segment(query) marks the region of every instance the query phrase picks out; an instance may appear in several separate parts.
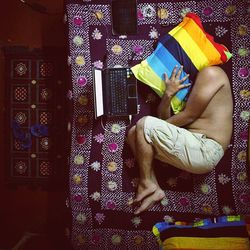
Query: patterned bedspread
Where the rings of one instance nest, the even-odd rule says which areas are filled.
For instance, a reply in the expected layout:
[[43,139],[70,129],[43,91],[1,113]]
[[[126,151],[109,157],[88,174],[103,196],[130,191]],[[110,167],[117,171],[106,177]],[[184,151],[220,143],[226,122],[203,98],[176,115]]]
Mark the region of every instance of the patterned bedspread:
[[[193,221],[201,218],[235,214],[250,214],[250,187],[247,177],[246,155],[248,123],[250,115],[249,104],[250,93],[249,86],[249,52],[250,28],[249,8],[246,1],[227,0],[223,1],[206,0],[194,1],[170,1],[138,0],[138,35],[125,37],[113,36],[111,30],[111,1],[106,0],[84,1],[65,0],[65,19],[68,29],[69,53],[68,59],[71,78],[71,88],[68,93],[68,97],[72,105],[70,166],[70,196],[67,204],[71,212],[72,222],[70,233],[72,245],[76,249],[157,249],[157,243],[151,231],[153,225],[160,221]],[[215,170],[208,174],[196,176],[173,168],[169,166],[165,166],[160,162],[156,163],[156,172],[160,184],[168,197],[148,211],[138,216],[133,215],[133,208],[128,205],[128,200],[134,196],[138,179],[138,168],[131,152],[126,142],[126,132],[140,117],[150,114],[154,114],[159,99],[148,86],[138,83],[139,99],[139,114],[133,117],[131,125],[126,117],[110,118],[105,117],[95,120],[94,115],[92,81],[92,67],[132,66],[148,56],[153,50],[158,37],[167,32],[182,20],[182,15],[190,11],[197,13],[201,18],[206,30],[215,36],[215,40],[226,45],[233,53],[233,59],[223,66],[231,80],[234,97],[234,133],[232,139],[232,144]]]

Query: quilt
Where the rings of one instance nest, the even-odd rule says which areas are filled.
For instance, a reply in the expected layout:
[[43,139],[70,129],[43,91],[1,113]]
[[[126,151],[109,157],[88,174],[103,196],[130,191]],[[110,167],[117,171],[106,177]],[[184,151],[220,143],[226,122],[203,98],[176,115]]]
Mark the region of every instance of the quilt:
[[[246,215],[250,213],[250,185],[248,180],[246,159],[248,126],[250,116],[249,103],[250,94],[249,83],[250,68],[248,63],[249,59],[250,22],[249,15],[249,2],[233,0],[218,1],[208,0],[186,1],[173,1],[137,0],[138,35],[114,36],[111,31],[111,1],[105,0],[65,0],[65,21],[68,32],[68,41],[69,49],[68,62],[71,81],[71,86],[68,91],[68,97],[72,110],[68,125],[70,137],[69,178],[69,195],[66,203],[71,219],[71,225],[67,228],[66,232],[74,249],[158,249],[157,242],[151,231],[153,225],[157,222],[163,221],[172,223],[179,220],[194,222],[204,218],[235,214]],[[139,100],[139,115],[133,116],[131,124],[127,118],[121,117],[112,118],[106,117],[95,119],[94,112],[92,67],[102,68],[109,67],[130,67],[137,64],[151,54],[159,37],[165,34],[181,21],[184,15],[190,11],[199,15],[207,32],[213,35],[217,42],[225,44],[233,54],[233,58],[227,63],[223,67],[231,80],[234,100],[234,130],[231,145],[217,167],[211,173],[204,175],[193,175],[164,165],[160,162],[156,163],[156,173],[160,183],[166,193],[166,198],[146,212],[137,216],[133,215],[133,210],[128,201],[134,196],[138,179],[138,169],[134,158],[126,142],[126,132],[140,118],[146,115],[155,113],[159,98],[149,87],[139,82],[138,86]]]

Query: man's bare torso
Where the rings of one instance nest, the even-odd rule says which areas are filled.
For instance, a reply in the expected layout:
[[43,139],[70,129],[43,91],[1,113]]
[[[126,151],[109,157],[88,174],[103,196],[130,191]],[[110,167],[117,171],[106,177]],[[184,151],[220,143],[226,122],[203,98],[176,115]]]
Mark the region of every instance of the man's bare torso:
[[213,139],[223,146],[224,151],[230,143],[232,133],[233,119],[232,121],[233,109],[233,104],[231,88],[230,83],[226,75],[222,73],[222,78],[217,80],[223,80],[223,85],[217,92],[211,100],[206,108],[200,117],[186,127],[189,131],[205,134],[209,138]]

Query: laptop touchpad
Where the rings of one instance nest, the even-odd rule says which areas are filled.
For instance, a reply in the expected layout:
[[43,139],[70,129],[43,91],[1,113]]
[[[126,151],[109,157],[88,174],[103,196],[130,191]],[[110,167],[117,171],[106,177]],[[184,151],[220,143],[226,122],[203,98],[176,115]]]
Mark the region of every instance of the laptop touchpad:
[[130,98],[133,97],[131,98],[137,97],[136,92],[136,85],[135,84],[132,84],[128,85],[128,97]]

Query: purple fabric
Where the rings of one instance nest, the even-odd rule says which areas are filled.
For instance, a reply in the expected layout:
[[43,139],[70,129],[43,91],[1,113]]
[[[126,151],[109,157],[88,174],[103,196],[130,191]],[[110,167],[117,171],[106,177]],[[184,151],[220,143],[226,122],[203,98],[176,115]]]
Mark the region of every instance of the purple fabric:
[[[249,39],[249,18],[247,18],[247,6],[241,1],[211,1],[213,0],[172,2],[158,1],[138,1],[138,35],[126,37],[112,36],[111,31],[111,14],[110,1],[68,1],[66,3],[66,19],[68,28],[69,50],[69,60],[72,84],[69,95],[73,105],[71,137],[70,170],[70,196],[68,202],[68,206],[72,214],[72,226],[69,230],[72,244],[75,249],[157,249],[157,243],[150,230],[155,223],[163,220],[168,221],[186,220],[191,221],[201,218],[233,214],[250,214],[250,186],[247,180],[246,152],[247,146],[246,134],[250,114],[249,109],[249,70],[248,66],[249,56],[249,49],[246,44]],[[234,132],[231,146],[215,170],[208,174],[196,176],[164,165],[156,161],[156,172],[160,184],[165,191],[167,199],[157,204],[149,211],[137,216],[133,215],[133,209],[127,205],[128,199],[134,196],[138,179],[138,170],[134,158],[125,141],[127,130],[141,117],[148,114],[154,114],[159,99],[150,88],[140,83],[138,84],[139,94],[139,114],[133,118],[131,126],[127,118],[104,118],[95,120],[93,106],[92,79],[92,66],[101,67],[132,66],[148,56],[153,50],[158,37],[172,28],[181,21],[181,14],[191,10],[198,14],[201,18],[207,31],[215,36],[215,40],[226,45],[234,54],[232,60],[223,66],[231,80],[235,103],[234,114]],[[160,8],[162,14],[159,18]]]

